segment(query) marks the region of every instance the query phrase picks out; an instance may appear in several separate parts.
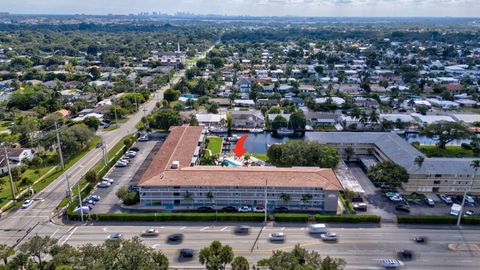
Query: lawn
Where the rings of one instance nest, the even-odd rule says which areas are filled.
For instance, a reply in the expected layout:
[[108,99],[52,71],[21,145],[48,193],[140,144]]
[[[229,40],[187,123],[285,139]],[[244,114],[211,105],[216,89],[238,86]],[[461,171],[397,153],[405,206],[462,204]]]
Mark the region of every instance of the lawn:
[[115,130],[119,128],[119,125],[113,125],[109,126],[109,127],[104,129],[104,131],[110,131]]
[[461,158],[462,157],[475,157],[475,155],[472,150],[465,149],[460,146],[448,146],[447,145],[445,149],[438,148],[437,146],[433,145],[420,145],[418,148],[419,150],[429,157],[457,157]]
[[[65,170],[62,170],[60,166],[59,166],[49,174],[45,176],[42,180],[32,186],[36,193],[42,190],[52,182],[84,156],[88,152],[96,147],[96,144],[100,142],[100,137],[95,137],[90,143],[87,149],[83,150],[75,156],[65,160]],[[42,168],[36,169],[28,169],[23,173],[21,178],[27,178],[34,182],[55,166],[51,165]],[[0,178],[5,180],[3,185],[0,185],[0,200],[1,198],[0,207],[2,207],[9,200],[4,200],[4,197],[10,199],[11,195],[9,183],[8,176],[4,176],[6,177]],[[29,187],[27,186],[21,186],[21,189],[16,194],[20,193],[24,189]],[[15,183],[17,186],[21,181],[21,180]]]
[[256,153],[250,154],[250,153],[248,154],[263,161],[268,162],[269,158],[268,158],[267,154],[254,154]]
[[210,151],[212,155],[220,155],[222,150],[222,146],[223,140],[221,137],[213,136],[211,136],[206,138],[207,145],[206,149],[211,150],[209,151],[205,151],[205,155],[210,155]]

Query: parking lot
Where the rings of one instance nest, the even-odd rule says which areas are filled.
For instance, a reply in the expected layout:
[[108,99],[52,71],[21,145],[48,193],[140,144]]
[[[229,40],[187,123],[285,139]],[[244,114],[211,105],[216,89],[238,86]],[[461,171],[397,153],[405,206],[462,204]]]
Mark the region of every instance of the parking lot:
[[161,141],[148,141],[144,142],[139,142],[133,145],[139,149],[137,153],[136,157],[130,159],[130,164],[126,167],[114,167],[104,176],[113,179],[113,183],[110,187],[104,188],[95,188],[91,195],[98,195],[101,199],[93,206],[92,213],[112,213],[121,212],[120,202],[115,193],[121,186],[128,186],[132,179],[139,178],[143,173],[142,169],[146,167],[141,165],[146,162],[150,159],[147,158],[157,144],[161,144]]
[[[358,164],[350,163],[352,164],[348,164],[349,168],[360,184],[365,191],[364,195],[362,196],[367,204],[367,213],[381,216],[383,220],[390,220],[396,215],[449,215],[451,207],[452,206],[445,203],[435,194],[424,194],[435,202],[435,206],[428,206],[422,199],[416,200],[409,200],[408,202],[410,206],[410,213],[395,210],[395,206],[399,204],[399,202],[394,202],[390,200],[380,188],[375,187],[362,169]],[[465,211],[470,210],[474,211],[474,215],[479,215],[480,213],[479,198],[477,198],[475,206],[465,204]]]

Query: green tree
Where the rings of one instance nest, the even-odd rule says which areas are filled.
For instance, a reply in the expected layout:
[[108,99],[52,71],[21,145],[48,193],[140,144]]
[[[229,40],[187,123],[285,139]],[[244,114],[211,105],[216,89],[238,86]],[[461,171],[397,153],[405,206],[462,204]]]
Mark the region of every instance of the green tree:
[[291,197],[290,195],[285,193],[281,193],[280,196],[280,197],[286,205],[287,204],[288,204],[289,201],[291,201]]
[[86,126],[95,131],[97,131],[100,125],[101,124],[99,119],[95,117],[91,116],[88,116],[84,118],[83,122]]
[[311,141],[291,140],[283,144],[276,144],[271,146],[267,151],[267,155],[269,159],[269,162],[276,166],[282,167],[303,166],[316,166],[324,168],[335,168],[340,160],[338,152],[334,148],[320,144],[320,143]]
[[46,255],[50,253],[51,249],[56,245],[57,241],[56,239],[53,239],[48,236],[43,237],[35,235],[26,242],[20,245],[19,248],[20,251],[30,256],[38,265],[40,269],[43,269],[43,259]]
[[425,159],[423,156],[417,156],[414,161],[415,165],[417,165],[419,168],[422,167],[423,164]]
[[97,173],[95,171],[92,170],[88,171],[85,175],[85,177],[86,181],[92,185],[94,185],[97,181],[98,180]]
[[438,140],[437,145],[440,148],[445,149],[445,145],[455,140],[466,139],[472,137],[472,133],[465,125],[460,122],[439,121],[431,124],[424,128],[421,133],[422,134],[430,138],[434,138]]
[[196,118],[195,114],[191,114],[190,117],[190,118],[189,122],[190,126],[198,126],[199,124],[197,117]]
[[152,128],[161,129],[167,130],[172,126],[180,125],[182,122],[179,112],[170,109],[166,109],[156,113],[154,113],[150,122]]
[[5,245],[7,244],[0,244],[0,259],[3,260],[4,264],[7,265],[8,263],[8,258],[14,255],[15,253],[14,247],[13,249],[12,247]]
[[242,256],[238,256],[236,257],[235,257],[231,264],[232,268],[232,270],[249,270],[250,267],[249,266],[248,260],[244,257]]
[[346,161],[350,161],[351,157],[355,154],[354,149],[351,147],[349,146],[345,148],[344,151],[344,152],[346,156]]
[[180,96],[181,92],[177,90],[171,89],[169,89],[164,92],[164,99],[168,101],[168,102],[172,102],[178,100]]
[[386,183],[390,184],[394,186],[400,186],[400,184],[408,181],[409,176],[405,168],[390,161],[384,161],[373,166],[369,169],[368,173],[368,177],[375,183]]
[[288,122],[283,116],[279,115],[277,115],[273,121],[272,120],[271,126],[273,130],[276,130],[283,127],[287,127],[288,126]]
[[302,111],[299,111],[292,113],[289,120],[290,122],[290,127],[295,130],[304,130],[307,122],[304,114]]
[[199,253],[199,262],[206,267],[207,270],[220,270],[225,269],[226,265],[232,262],[234,258],[234,254],[232,248],[227,245],[222,245],[219,241],[215,240],[207,247],[201,249]]

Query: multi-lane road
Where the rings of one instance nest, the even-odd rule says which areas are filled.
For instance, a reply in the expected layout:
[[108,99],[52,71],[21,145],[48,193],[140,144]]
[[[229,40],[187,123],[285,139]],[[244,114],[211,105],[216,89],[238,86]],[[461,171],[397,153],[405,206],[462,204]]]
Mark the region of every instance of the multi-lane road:
[[[65,243],[76,246],[80,246],[88,243],[100,244],[107,239],[108,235],[115,233],[122,233],[126,239],[139,236],[143,230],[153,227],[161,231],[158,237],[145,237],[141,239],[148,246],[166,253],[173,268],[201,267],[196,256],[191,260],[179,260],[179,248],[193,248],[198,252],[201,248],[207,246],[214,239],[231,246],[236,254],[247,257],[251,263],[255,263],[259,260],[270,256],[273,250],[291,250],[295,244],[299,244],[304,248],[317,251],[323,256],[331,256],[344,258],[347,262],[347,269],[380,269],[379,260],[387,258],[395,258],[395,252],[401,249],[410,249],[414,251],[416,256],[412,261],[405,261],[407,269],[477,269],[480,264],[480,252],[475,250],[467,251],[452,251],[448,249],[448,244],[467,243],[480,243],[480,230],[473,228],[464,228],[460,230],[454,227],[425,227],[417,226],[401,227],[391,224],[384,224],[380,227],[368,226],[331,225],[330,230],[336,232],[340,238],[337,243],[330,243],[322,242],[319,238],[309,235],[305,225],[271,224],[265,227],[261,224],[251,224],[250,235],[234,235],[235,224],[219,223],[137,223],[133,224],[123,223],[98,223],[86,225],[58,226],[50,224],[37,228],[35,233],[56,237],[61,245]],[[273,243],[268,240],[268,234],[274,232],[285,232],[287,241],[280,243]],[[167,236],[174,233],[184,233],[184,239],[182,243],[173,244],[166,241]],[[428,236],[429,240],[428,244],[415,244],[412,238],[418,235]],[[11,244],[12,239],[0,233],[0,242]]]

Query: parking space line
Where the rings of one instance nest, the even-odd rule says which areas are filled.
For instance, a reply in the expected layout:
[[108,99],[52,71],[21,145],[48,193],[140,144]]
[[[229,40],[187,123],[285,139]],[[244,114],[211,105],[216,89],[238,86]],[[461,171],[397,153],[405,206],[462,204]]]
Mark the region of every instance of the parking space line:
[[58,228],[51,234],[50,238],[53,238],[55,235],[59,230],[59,228]]

